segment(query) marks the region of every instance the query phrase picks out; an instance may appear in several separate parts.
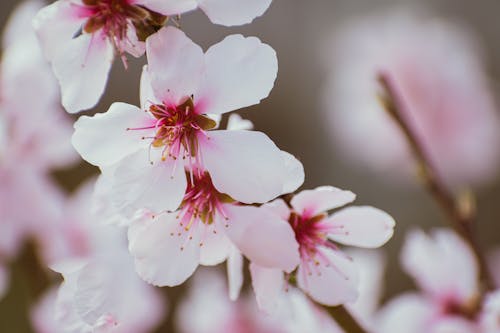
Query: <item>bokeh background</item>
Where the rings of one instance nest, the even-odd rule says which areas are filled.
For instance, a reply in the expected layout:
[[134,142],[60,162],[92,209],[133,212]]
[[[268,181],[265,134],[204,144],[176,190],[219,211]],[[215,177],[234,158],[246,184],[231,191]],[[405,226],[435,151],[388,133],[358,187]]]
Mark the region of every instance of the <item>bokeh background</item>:
[[[337,28],[354,17],[370,13],[380,13],[402,7],[425,7],[431,15],[455,21],[466,26],[477,34],[486,52],[486,64],[496,98],[500,97],[500,24],[498,17],[500,2],[496,0],[469,1],[465,0],[313,0],[274,0],[268,12],[252,24],[243,27],[227,28],[213,25],[200,11],[182,16],[181,26],[191,38],[205,48],[232,33],[257,36],[277,50],[279,62],[279,72],[277,82],[270,96],[259,105],[245,110],[241,114],[254,122],[256,129],[267,133],[279,147],[295,155],[303,162],[306,172],[305,189],[328,184],[353,191],[358,195],[357,204],[369,204],[385,210],[394,216],[398,224],[394,238],[383,248],[388,255],[388,268],[386,276],[386,298],[412,286],[411,282],[398,268],[398,253],[406,231],[414,226],[429,227],[442,224],[444,220],[432,198],[418,186],[408,188],[395,185],[375,176],[360,165],[352,167],[335,149],[324,114],[321,99],[326,78],[325,67],[325,41],[329,40]],[[13,264],[12,289],[0,303],[0,332],[30,332],[29,324],[23,312],[32,292],[25,280],[27,275],[43,287],[43,275],[37,275],[37,270],[26,272],[17,261]],[[497,180],[477,191],[478,213],[478,233],[482,246],[486,249],[500,243],[500,233],[497,225],[500,221],[500,182]],[[144,60],[130,59],[130,68],[126,72],[119,62],[115,63],[105,95],[93,112],[104,112],[114,100],[139,104],[139,77]],[[83,180],[96,173],[96,169],[83,163],[77,167],[67,170],[59,170],[54,175],[68,191],[74,190]],[[4,27],[10,13],[19,1],[1,0],[0,5],[0,26]],[[167,290],[173,310],[176,298],[182,297],[182,288]],[[36,266],[36,259],[28,249],[19,260],[31,262]],[[170,320],[158,332],[175,332]],[[500,148],[492,143],[490,148],[495,151]]]

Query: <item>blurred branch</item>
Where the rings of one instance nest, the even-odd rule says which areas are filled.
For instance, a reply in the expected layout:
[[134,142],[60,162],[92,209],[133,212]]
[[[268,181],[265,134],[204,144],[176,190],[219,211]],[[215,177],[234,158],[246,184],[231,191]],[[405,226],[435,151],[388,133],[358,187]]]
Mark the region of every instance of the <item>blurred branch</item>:
[[363,328],[358,322],[344,306],[341,305],[333,307],[323,306],[323,307],[328,313],[343,330],[348,333],[368,333],[368,331]]
[[457,198],[446,186],[438,174],[424,148],[414,130],[406,118],[405,106],[391,78],[386,73],[382,72],[378,74],[378,79],[384,90],[381,100],[382,104],[387,112],[400,128],[404,135],[416,160],[419,173],[423,181],[424,185],[446,215],[449,221],[454,228],[470,246],[474,253],[478,261],[480,267],[481,279],[487,289],[493,289],[493,282],[480,247],[475,238],[473,227],[476,217],[474,199],[470,192],[465,193]]

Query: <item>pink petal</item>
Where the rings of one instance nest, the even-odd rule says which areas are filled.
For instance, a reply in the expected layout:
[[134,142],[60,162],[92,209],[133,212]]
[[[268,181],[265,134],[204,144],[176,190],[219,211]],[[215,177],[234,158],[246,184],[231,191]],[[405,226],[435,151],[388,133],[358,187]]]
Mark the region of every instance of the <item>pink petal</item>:
[[135,0],[136,3],[144,6],[152,10],[167,16],[174,15],[182,14],[189,11],[196,9],[198,4],[196,0]]
[[[162,214],[154,219],[147,219],[132,225],[129,229],[129,249],[135,260],[136,269],[141,278],[151,284],[158,286],[173,286],[181,284],[190,277],[198,266],[200,253],[200,248],[199,244],[200,240],[199,230],[192,230],[192,234],[193,238],[189,241],[188,236],[182,227],[180,226],[175,214]],[[177,235],[181,232],[181,236]]]
[[86,18],[81,15],[81,9],[70,1],[56,1],[51,4],[41,9],[33,20],[33,26],[38,36],[46,58],[51,61],[59,54],[64,52],[68,42],[72,40],[81,27]]
[[151,79],[151,85],[156,97],[160,100],[168,104],[178,105],[186,98],[191,95],[196,93],[200,80],[204,70],[204,57],[202,49],[192,41],[182,31],[170,26],[162,29],[147,39],[146,44],[148,63],[147,69]]
[[141,149],[147,149],[149,143],[141,138],[146,135],[150,134],[152,130],[126,130],[130,128],[139,128],[150,125],[155,121],[152,118],[135,106],[123,103],[113,103],[106,113],[98,113],[91,117],[86,116],[82,116],[74,123],[75,131],[72,138],[73,146],[87,162],[100,167],[109,166],[118,162],[125,157]]
[[349,191],[342,190],[331,186],[322,186],[311,190],[305,190],[295,195],[291,201],[291,204],[296,211],[302,214],[306,214],[311,216],[328,211],[329,210],[343,206],[355,200],[355,194]]
[[265,204],[263,206],[269,209],[283,220],[288,221],[288,220],[290,216],[290,209],[283,199],[277,199],[273,201]]
[[56,300],[58,296],[58,287],[53,287],[44,293],[31,310],[30,313],[31,324],[37,333],[64,333],[62,326],[60,322],[56,320],[55,312],[55,308]]
[[200,142],[204,165],[211,175],[214,186],[222,193],[226,193],[238,201],[246,203],[261,203],[269,201],[282,193],[288,173],[281,152],[271,140],[264,133],[251,131],[229,131],[217,130],[206,133],[210,139]]
[[205,55],[206,63],[206,74],[200,88],[198,95],[202,102],[203,113],[220,114],[257,104],[263,99],[267,97],[273,87],[278,68],[276,54],[272,48],[255,37],[244,37],[240,35],[230,35],[219,43],[209,48]]
[[479,292],[478,279],[478,265],[475,258],[467,244],[457,235],[453,232],[445,229],[436,229],[430,237],[418,230],[414,230],[408,235],[402,250],[401,259],[404,270],[413,277],[421,289],[437,299],[442,300],[454,301],[460,304],[469,302]]
[[214,224],[207,226],[203,226],[206,230],[203,231],[202,238],[201,242],[203,243],[200,250],[200,264],[202,265],[211,266],[216,265],[221,263],[228,258],[232,244],[223,232],[214,233],[213,230],[223,230],[219,227],[215,228]]
[[142,110],[147,110],[151,104],[160,104],[161,102],[155,97],[153,89],[151,85],[151,78],[148,70],[148,66],[146,64],[143,68],[141,77],[140,82],[140,105]]
[[203,10],[213,23],[229,26],[240,25],[251,23],[255,18],[260,16],[267,10],[271,3],[271,0],[198,0],[200,8]]
[[387,333],[399,333],[403,332],[408,333],[415,333],[430,332],[428,324],[434,314],[433,312],[437,310],[422,296],[415,294],[405,294],[392,300],[381,309],[377,317],[377,331]]
[[325,305],[332,306],[355,301],[358,295],[358,274],[355,264],[348,258],[337,251],[325,248],[320,248],[320,250],[329,264],[322,263],[316,266],[312,262],[300,264],[297,273],[297,278],[298,286],[313,299],[318,302]]
[[243,273],[243,257],[237,248],[231,245],[230,253],[227,262],[227,272],[229,291],[229,296],[230,300],[235,301],[238,299],[243,283],[244,278]]
[[228,217],[228,225],[226,232],[229,238],[249,260],[261,266],[271,268],[277,268],[290,272],[295,269],[299,262],[298,244],[293,231],[288,222],[284,221],[267,209],[263,207],[259,208],[255,207],[226,205],[224,209]]
[[[117,210],[129,216],[140,209],[146,209],[156,213],[160,212],[177,210],[182,200],[186,190],[187,184],[186,178],[182,164],[175,166],[176,161],[169,159],[162,162],[160,158],[154,159],[159,162],[153,164],[149,161],[150,156],[148,149],[144,149],[133,154],[125,158],[121,161],[114,174],[114,178],[112,184],[112,200]],[[158,151],[152,150],[151,155],[158,154]]]
[[112,44],[106,39],[97,34],[84,34],[67,42],[67,46],[53,57],[52,62],[54,73],[60,83],[62,96],[62,104],[68,112],[74,113],[91,108],[96,105],[104,91],[114,57],[114,49]]
[[278,307],[282,296],[284,295],[284,273],[279,269],[268,268],[262,267],[252,262],[249,267],[252,280],[252,284],[253,288],[260,311],[261,310],[268,314],[276,313]]
[[334,214],[328,218],[327,223],[336,229],[328,234],[329,238],[342,244],[368,248],[374,248],[382,246],[392,237],[394,229],[395,223],[394,219],[387,213],[377,208],[366,206],[358,206],[345,208]]

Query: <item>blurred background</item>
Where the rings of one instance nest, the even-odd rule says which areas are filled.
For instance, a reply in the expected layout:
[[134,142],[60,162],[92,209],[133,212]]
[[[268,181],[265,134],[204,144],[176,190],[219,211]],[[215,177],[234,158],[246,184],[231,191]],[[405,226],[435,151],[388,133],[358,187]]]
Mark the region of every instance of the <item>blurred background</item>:
[[[326,83],[330,75],[335,75],[333,53],[328,53],[332,48],[331,41],[338,30],[352,19],[371,14],[382,15],[400,8],[417,8],[417,1],[361,0],[274,0],[266,14],[255,20],[253,24],[241,27],[228,28],[212,25],[203,13],[197,12],[184,15],[181,20],[182,29],[196,42],[206,48],[232,33],[257,36],[277,51],[279,62],[279,70],[277,82],[270,96],[257,106],[246,109],[240,114],[254,122],[255,128],[268,134],[280,148],[294,154],[304,165],[306,172],[306,180],[303,188],[312,188],[322,185],[330,185],[351,190],[358,195],[357,204],[369,204],[385,210],[394,216],[397,222],[395,236],[383,249],[389,257],[385,282],[386,286],[386,298],[412,287],[411,282],[398,267],[398,252],[407,230],[416,226],[427,228],[443,225],[444,218],[430,196],[419,186],[400,185],[374,173],[363,165],[349,162],[348,158],[340,152],[333,140],[331,123],[325,120],[325,112],[333,112],[324,106]],[[484,63],[495,100],[500,97],[500,86],[498,82],[500,71],[500,28],[498,17],[500,2],[493,0],[470,1],[464,0],[420,0],[417,9],[423,7],[430,18],[443,18],[464,26],[475,34],[484,51]],[[477,189],[478,219],[478,236],[484,249],[489,249],[500,243],[500,236],[497,225],[500,220],[500,183],[495,176]],[[130,58],[130,68],[126,72],[119,62],[115,62],[105,96],[92,112],[104,112],[113,101],[120,101],[139,104],[139,78],[144,59],[138,60]],[[0,303],[0,332],[31,332],[23,314],[24,301],[19,296],[30,292],[22,281],[23,272],[17,263],[13,263],[12,287],[7,295]],[[74,190],[79,184],[98,170],[83,163],[76,168],[55,171],[54,177],[69,191]],[[5,26],[9,15],[19,1],[5,0],[0,3],[0,26]],[[174,309],[175,299],[182,295],[182,288],[174,288],[167,291]],[[175,332],[170,321],[158,332]],[[487,143],[492,154],[500,149],[497,142]],[[20,260],[37,262],[28,250]]]

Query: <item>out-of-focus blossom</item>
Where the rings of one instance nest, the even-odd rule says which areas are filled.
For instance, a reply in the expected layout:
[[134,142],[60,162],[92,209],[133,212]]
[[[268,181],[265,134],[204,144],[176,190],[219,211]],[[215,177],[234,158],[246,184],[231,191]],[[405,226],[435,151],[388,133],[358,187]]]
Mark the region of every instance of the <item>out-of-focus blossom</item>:
[[266,135],[260,132],[240,130],[212,130],[217,123],[206,114],[221,114],[258,103],[268,95],[273,86],[277,71],[277,62],[274,50],[256,38],[232,35],[212,47],[205,53],[179,30],[168,26],[146,40],[149,65],[143,71],[141,86],[141,108],[122,103],[114,103],[108,112],[91,117],[83,116],[76,122],[73,143],[84,159],[102,168],[105,174],[107,168],[114,166],[113,172],[108,172],[113,179],[110,183],[113,201],[120,211],[128,211],[133,214],[137,209],[147,209],[156,213],[177,210],[183,199],[187,189],[186,167],[190,177],[202,177],[207,170],[215,188],[240,202],[247,203],[265,202],[283,193],[284,186],[289,181],[288,164],[282,153]]
[[[54,269],[63,275],[64,281],[60,286],[56,298],[49,292],[34,310],[32,316],[35,327],[39,332],[75,332],[148,332],[158,324],[164,314],[165,307],[155,290],[140,279],[135,272],[133,261],[128,252],[125,231],[106,224],[100,217],[91,215],[92,189],[93,184],[87,184],[65,206],[66,210],[61,224],[55,226],[45,240],[43,248],[46,259]],[[53,311],[47,309],[52,307]]]
[[[298,247],[294,239],[294,234],[285,222],[275,218],[257,207],[247,206],[220,192],[216,189],[208,172],[202,174],[196,173],[189,178],[187,190],[177,213],[155,215],[143,210],[136,213],[134,222],[129,223],[129,249],[134,256],[138,273],[147,281],[156,285],[176,285],[185,281],[194,271],[198,265],[215,265],[227,260],[230,298],[236,300],[243,282],[242,268],[243,262],[242,254],[252,261],[266,267],[277,267],[289,272],[295,268],[298,262]],[[302,164],[287,152],[280,152],[287,168],[286,182],[281,193],[286,193],[296,190],[304,181],[304,172]],[[253,124],[233,113],[228,119],[227,130],[240,130],[253,128]]]
[[20,5],[13,14],[4,32],[2,61],[0,67],[0,260],[4,261],[16,255],[23,242],[30,237],[39,242],[49,225],[60,218],[60,212],[63,202],[63,196],[48,176],[48,172],[53,168],[66,166],[75,161],[77,156],[70,143],[71,129],[70,121],[60,107],[58,101],[57,85],[49,66],[42,57],[34,32],[31,28],[31,19],[42,5],[36,1],[29,1]]
[[274,316],[269,316],[259,311],[253,297],[245,295],[235,302],[231,301],[227,298],[227,291],[221,276],[213,272],[201,270],[196,274],[190,289],[189,295],[181,305],[176,316],[176,323],[180,332],[213,333],[247,332],[252,333],[262,332],[273,333],[289,333],[322,332],[336,333],[341,331],[329,317],[309,301],[301,292],[293,288],[289,292],[289,306],[281,314]]
[[487,295],[485,299],[480,317],[480,325],[482,333],[496,333],[500,332],[500,291],[498,290]]
[[373,169],[389,179],[404,183],[414,170],[414,162],[403,136],[399,129],[377,100],[377,95],[380,91],[376,76],[382,71],[391,78],[399,96],[405,106],[403,115],[417,135],[419,141],[442,177],[451,186],[479,185],[488,181],[495,175],[499,164],[500,150],[494,148],[500,144],[500,123],[496,108],[485,73],[481,51],[474,38],[464,29],[442,21],[426,19],[413,15],[399,13],[392,16],[374,16],[351,22],[340,31],[326,60],[331,66],[331,75],[324,92],[324,107],[336,144],[354,162]]
[[354,261],[358,270],[359,287],[358,288],[358,297],[355,302],[345,304],[346,308],[366,327],[374,327],[374,322],[383,294],[383,286],[386,263],[384,255],[378,251],[354,248],[350,248],[345,251]]
[[420,288],[422,293],[408,293],[390,301],[379,313],[378,331],[388,333],[405,331],[410,333],[415,332],[480,332],[476,321],[472,320],[477,309],[479,292],[478,277],[478,266],[473,254],[464,241],[454,233],[443,229],[433,231],[432,238],[419,231],[413,231],[406,240],[402,253],[402,264],[405,271],[413,277]]
[[40,10],[34,21],[34,26],[42,43],[45,55],[52,64],[54,72],[60,83],[62,94],[62,103],[68,112],[74,113],[92,107],[97,103],[105,88],[109,72],[116,53],[120,55],[126,66],[125,52],[137,58],[144,54],[146,38],[161,28],[167,21],[166,15],[177,15],[201,7],[213,22],[226,25],[237,25],[251,22],[254,18],[263,14],[270,4],[272,0],[168,0],[60,0]]
[[[358,293],[358,275],[355,263],[344,253],[340,249],[336,243],[367,248],[375,248],[381,246],[391,238],[395,223],[391,216],[376,208],[365,206],[343,208],[328,217],[327,211],[341,207],[353,201],[356,196],[351,192],[327,186],[300,192],[291,199],[289,207],[283,200],[279,199],[260,208],[270,212],[288,223],[295,233],[295,238],[298,245],[301,259],[296,275],[298,286],[318,302],[327,305],[332,306],[356,300]],[[253,284],[259,306],[267,311],[272,312],[277,305],[277,301],[285,288],[283,273],[276,269],[264,268],[252,263],[250,267]]]
[[0,120],[2,131],[0,142],[0,166],[15,168],[20,165],[25,165],[30,168],[45,171],[50,168],[66,166],[75,161],[77,156],[69,141],[72,132],[71,121],[62,110],[59,105],[59,99],[57,83],[51,72],[50,67],[43,58],[36,38],[30,24],[31,19],[41,5],[39,1],[29,1],[22,4],[15,12],[7,25],[3,41],[4,50],[0,70]]

